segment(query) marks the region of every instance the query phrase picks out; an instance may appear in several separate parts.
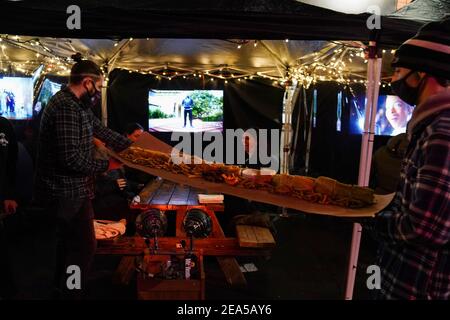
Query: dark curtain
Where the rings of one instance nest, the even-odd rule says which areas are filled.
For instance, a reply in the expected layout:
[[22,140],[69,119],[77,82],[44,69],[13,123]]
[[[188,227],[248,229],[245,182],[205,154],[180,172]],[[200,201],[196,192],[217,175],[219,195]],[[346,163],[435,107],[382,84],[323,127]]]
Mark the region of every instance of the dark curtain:
[[249,129],[247,128],[264,129],[281,129],[282,113],[284,88],[272,86],[270,83],[259,81],[242,81],[228,84],[225,88],[224,97],[226,107],[226,111],[224,115],[225,119],[225,127],[233,129],[238,128]]
[[149,89],[152,85],[152,78],[138,73],[129,73],[128,71],[114,70],[109,76],[109,87],[107,96],[108,114],[108,127],[122,133],[128,123],[136,122],[140,124],[147,130],[148,128],[148,93]]
[[[316,127],[312,129],[312,135],[310,157],[310,175],[315,177],[323,175],[331,177],[347,183],[357,183],[361,145],[361,134],[350,134],[350,98],[352,94],[364,98],[366,88],[362,85],[351,85],[352,90],[347,86],[332,82],[322,82],[310,87],[306,92],[308,112],[312,110],[313,91],[317,89],[317,110]],[[297,143],[293,173],[304,173],[307,138],[305,131],[308,127],[309,118],[305,118],[302,92],[300,93],[293,119],[298,119],[298,112],[300,112],[300,122],[294,123],[294,128],[299,125],[299,135]],[[338,92],[342,92],[341,132],[336,130]],[[386,144],[390,136],[375,136],[373,151]],[[381,89],[380,95],[388,94],[387,90]]]
[[[148,94],[150,89],[167,90],[192,90],[196,89],[217,90],[224,90],[224,129],[234,129],[241,128],[245,130],[250,128],[261,129],[280,129],[284,88],[273,86],[271,82],[256,80],[229,81],[227,85],[221,80],[210,81],[202,78],[190,78],[184,79],[180,77],[172,80],[158,79],[154,76],[144,75],[116,69],[109,75],[108,106],[108,127],[121,133],[129,122],[138,122],[148,131]],[[171,145],[177,144],[171,141],[171,132],[151,132],[159,139]]]

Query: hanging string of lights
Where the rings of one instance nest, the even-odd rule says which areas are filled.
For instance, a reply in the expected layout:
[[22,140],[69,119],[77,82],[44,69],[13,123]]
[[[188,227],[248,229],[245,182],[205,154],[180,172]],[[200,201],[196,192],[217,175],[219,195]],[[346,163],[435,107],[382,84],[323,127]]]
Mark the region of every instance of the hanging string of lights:
[[[142,68],[138,69],[122,67],[116,62],[118,69],[124,70],[130,73],[138,73],[153,76],[159,80],[165,79],[170,81],[176,78],[191,79],[198,79],[204,81],[222,81],[226,84],[230,81],[240,81],[258,78],[273,81],[274,86],[283,86],[295,80],[306,88],[320,81],[333,81],[343,84],[359,83],[367,85],[364,71],[360,74],[353,72],[354,66],[362,63],[367,63],[367,53],[364,46],[360,43],[334,42],[317,52],[310,53],[297,59],[297,64],[287,67],[284,75],[276,76],[281,71],[276,68],[264,71],[252,72],[224,65],[213,68],[199,68],[191,69],[178,67],[167,62],[163,65]],[[40,65],[44,65],[43,75],[48,73],[62,75],[68,75],[73,62],[71,58],[60,56],[44,44],[37,38],[29,38],[7,35],[0,35],[0,72],[7,73],[18,72],[29,75]],[[12,61],[7,53],[7,46],[12,46],[35,53],[36,59],[19,62]],[[260,40],[225,40],[235,45],[239,51],[244,45],[257,48],[259,44],[265,44]],[[118,52],[134,40],[131,38],[124,42],[115,41],[114,47],[120,46]],[[379,84],[384,87],[390,85],[389,81],[383,80]],[[393,51],[382,50],[382,54],[393,54]],[[284,39],[285,43],[289,46],[289,39]]]
[[[322,54],[321,56],[314,54],[316,57],[308,61],[303,60],[298,64],[290,68],[287,76],[296,80],[307,88],[313,83],[314,84],[318,81],[333,81],[344,84],[359,83],[367,85],[367,80],[365,80],[365,74],[357,74],[351,71],[352,70],[351,65],[359,59],[366,63],[367,63],[367,53],[365,49],[361,47],[347,47],[341,44],[333,49],[330,54],[328,53]],[[389,81],[384,80],[378,83],[384,87],[390,86]],[[386,49],[381,52],[386,54]],[[392,50],[391,54],[395,53]]]
[[[4,35],[0,35],[0,47],[1,51],[0,62],[0,72],[9,73],[18,72],[25,75],[31,75],[32,72],[41,65],[44,65],[44,69],[43,74],[50,73],[61,75],[67,75],[70,69],[70,66],[73,62],[70,57],[64,57],[57,54],[45,45],[37,38],[27,38],[18,36]],[[12,61],[8,55],[7,52],[9,46],[34,53],[35,58],[20,62]]]

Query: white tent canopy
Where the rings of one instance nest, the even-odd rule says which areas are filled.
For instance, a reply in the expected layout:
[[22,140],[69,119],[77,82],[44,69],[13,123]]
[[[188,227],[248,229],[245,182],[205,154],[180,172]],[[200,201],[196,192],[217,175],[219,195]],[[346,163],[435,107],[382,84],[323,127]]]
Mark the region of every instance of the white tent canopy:
[[[225,79],[234,79],[250,76],[259,76],[281,81],[285,81],[293,77],[301,81],[310,76],[308,85],[313,81],[335,80],[344,83],[350,83],[354,81],[363,81],[365,77],[367,58],[363,50],[366,46],[360,42],[341,41],[271,40],[163,39],[126,39],[122,40],[92,39],[45,38],[8,35],[1,35],[0,72],[7,73],[21,73],[30,74],[41,65],[45,65],[44,72],[56,75],[68,75],[72,63],[71,56],[79,52],[85,58],[90,59],[105,67],[105,71],[111,71],[115,68],[127,69],[133,72],[149,73],[162,77],[170,78],[196,74]],[[391,50],[384,50],[387,56],[382,75],[388,78],[390,71]]]

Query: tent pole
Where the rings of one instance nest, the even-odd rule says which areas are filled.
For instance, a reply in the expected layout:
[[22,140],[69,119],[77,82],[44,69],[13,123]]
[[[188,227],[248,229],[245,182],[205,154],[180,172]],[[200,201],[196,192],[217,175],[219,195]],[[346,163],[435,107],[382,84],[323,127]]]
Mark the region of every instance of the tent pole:
[[[307,114],[307,107],[305,98],[304,97],[305,107],[303,110],[301,103],[296,103],[297,99],[294,99],[294,108],[296,105],[299,110],[298,111],[296,122],[296,129],[294,134],[293,132],[293,137],[290,164],[289,163],[290,168],[293,168],[295,164],[295,156],[297,147],[299,131],[300,131],[300,126],[301,112],[302,110],[306,112]],[[305,86],[302,86],[303,90],[303,95],[305,96],[306,95],[306,91],[304,87]]]
[[107,119],[107,94],[108,78],[110,73],[114,66],[114,65],[120,54],[124,49],[126,47],[131,43],[132,39],[133,38],[131,38],[122,43],[122,44],[116,51],[109,59],[106,63],[107,67],[106,76],[103,83],[101,92],[102,98],[101,112],[102,114],[102,124],[106,127],[108,122]]
[[[280,140],[281,141],[280,148],[280,174],[289,174],[290,155],[292,140],[292,113],[294,105],[299,93],[300,88],[298,84],[297,80],[293,79],[291,85],[286,86],[283,102],[282,125],[281,135]],[[288,216],[286,208],[282,207],[281,210],[281,216],[286,217]]]
[[[366,95],[367,100],[365,108],[365,118],[364,131],[362,136],[360,160],[358,186],[368,186],[369,182],[374,136],[375,123],[379,92],[379,84],[381,76],[382,58],[378,58],[377,51],[377,43],[374,41],[369,41],[369,56],[367,76],[368,81]],[[353,229],[350,256],[348,266],[347,279],[345,297],[346,300],[351,300],[353,297],[353,293],[356,274],[359,251],[362,232],[362,226],[357,223],[353,223]]]
[[102,86],[101,93],[102,98],[101,103],[101,116],[102,124],[106,127],[108,124],[108,120],[107,115],[108,117],[107,106],[107,92],[109,79],[109,75],[111,71],[113,66],[108,63],[107,62],[105,66],[106,72]]
[[[310,151],[311,147],[312,131],[313,125],[314,109],[316,108],[317,104],[317,91],[313,89],[313,99],[309,115],[309,120],[307,120],[308,125],[307,142],[306,146],[305,165],[305,175],[309,177],[310,171],[309,165],[310,159]],[[306,109],[306,97],[304,100],[305,107]]]
[[292,85],[286,87],[285,92],[283,103],[282,128],[281,134],[280,157],[280,173],[285,174],[289,174],[289,166],[290,160],[289,160],[291,148],[292,138],[292,114],[294,103],[298,96],[299,92],[299,88],[296,80],[293,80]]
[[101,94],[102,97],[101,102],[101,110],[102,120],[102,124],[106,127],[108,123],[107,118],[107,88],[108,82],[107,78],[105,78],[102,85]]

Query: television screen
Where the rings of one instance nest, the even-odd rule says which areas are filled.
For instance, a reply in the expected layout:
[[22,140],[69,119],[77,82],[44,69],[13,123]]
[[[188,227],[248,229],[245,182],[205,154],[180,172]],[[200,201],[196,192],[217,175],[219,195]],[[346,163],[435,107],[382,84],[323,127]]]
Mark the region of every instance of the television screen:
[[0,79],[0,115],[9,119],[27,119],[32,117],[33,86],[31,77],[4,77]]
[[159,132],[182,132],[186,131],[191,132],[202,132],[206,131],[219,132],[223,131],[223,90],[150,90],[148,99],[149,103],[149,130]]
[[34,106],[33,107],[33,115],[37,115],[40,111],[44,109],[50,99],[54,94],[60,90],[62,85],[58,83],[50,81],[49,79],[45,79],[41,87],[41,89],[38,97]]
[[[411,117],[413,111],[413,107],[409,105],[396,96],[392,95],[379,96],[375,125],[375,135],[385,135],[394,136],[406,132],[407,123]],[[365,110],[365,97],[354,97],[351,99],[350,112],[350,133],[357,134],[361,134],[364,128]]]

